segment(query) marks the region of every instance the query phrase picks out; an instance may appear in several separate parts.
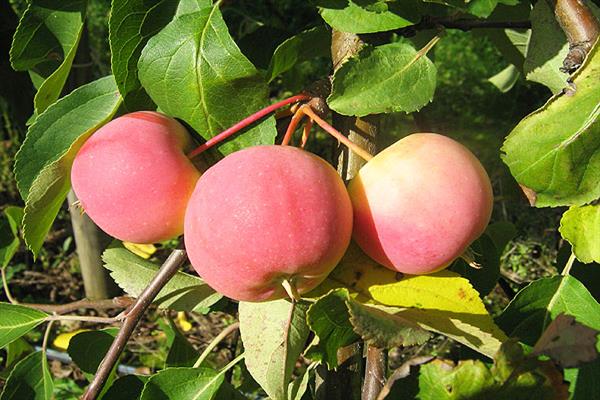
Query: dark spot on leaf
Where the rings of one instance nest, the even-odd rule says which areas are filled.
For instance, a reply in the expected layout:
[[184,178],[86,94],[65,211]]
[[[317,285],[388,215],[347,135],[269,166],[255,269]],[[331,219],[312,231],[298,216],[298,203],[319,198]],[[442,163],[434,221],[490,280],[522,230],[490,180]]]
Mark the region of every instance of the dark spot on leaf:
[[450,385],[448,385],[446,386],[446,390],[448,393],[452,393],[453,389],[454,388]]
[[363,274],[361,271],[356,271],[355,270],[354,275],[356,281],[360,280]]
[[459,288],[458,293],[458,297],[461,299],[465,299],[466,295],[466,294],[463,288]]

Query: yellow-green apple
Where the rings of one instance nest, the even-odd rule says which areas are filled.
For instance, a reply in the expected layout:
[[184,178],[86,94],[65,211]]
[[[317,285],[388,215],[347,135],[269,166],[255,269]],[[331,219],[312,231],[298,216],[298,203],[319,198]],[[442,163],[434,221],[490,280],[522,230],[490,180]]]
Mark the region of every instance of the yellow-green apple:
[[390,269],[409,274],[427,274],[443,269],[464,252],[472,241],[482,234],[490,219],[493,203],[493,196],[489,177],[480,162],[466,147],[454,140],[438,134],[428,133],[418,133],[407,136],[381,152],[368,162],[351,181],[348,188],[354,211],[353,238],[370,257]]

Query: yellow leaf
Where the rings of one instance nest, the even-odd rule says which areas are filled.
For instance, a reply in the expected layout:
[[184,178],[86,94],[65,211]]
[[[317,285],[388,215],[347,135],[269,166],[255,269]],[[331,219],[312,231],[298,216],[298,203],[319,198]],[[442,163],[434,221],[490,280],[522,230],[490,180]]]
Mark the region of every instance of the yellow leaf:
[[453,272],[445,270],[429,275],[413,276],[400,274],[379,265],[368,257],[353,243],[338,266],[319,289],[319,292],[338,287],[346,287],[355,292],[358,301],[379,306],[389,306],[381,308],[418,323],[425,328],[441,333],[482,353],[491,357],[497,352],[501,344],[507,337],[495,324],[478,293],[471,285],[468,280]]
[[176,321],[178,325],[181,329],[182,331],[187,332],[191,330],[192,328],[192,324],[188,321],[186,317],[185,312],[178,312],[177,316]]
[[60,350],[65,351],[67,350],[71,339],[76,335],[82,332],[91,331],[88,329],[79,329],[72,332],[64,333],[60,334],[54,339],[53,344],[54,347]]
[[156,247],[152,244],[139,244],[128,242],[123,242],[124,247],[133,253],[145,259],[149,258],[157,251]]

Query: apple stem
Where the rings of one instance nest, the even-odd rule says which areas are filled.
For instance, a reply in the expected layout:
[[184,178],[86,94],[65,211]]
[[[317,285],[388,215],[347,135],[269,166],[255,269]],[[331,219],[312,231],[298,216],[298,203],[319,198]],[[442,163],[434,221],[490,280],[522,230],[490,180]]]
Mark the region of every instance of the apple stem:
[[482,268],[481,264],[477,263],[476,259],[475,258],[476,254],[474,250],[470,247],[468,247],[460,257],[462,259],[471,267],[475,269],[480,269]]
[[210,148],[228,138],[242,129],[254,123],[274,111],[287,105],[302,101],[310,100],[310,96],[305,94],[299,94],[270,105],[247,117],[222,132],[211,138],[186,155],[190,159],[191,159]]
[[289,145],[289,143],[298,125],[305,115],[301,106],[294,114],[287,128],[286,132],[282,141],[281,145],[285,146]]
[[354,143],[332,126],[320,117],[313,111],[311,107],[307,105],[304,105],[300,107],[299,111],[308,116],[315,122],[323,129],[366,161],[370,161],[373,157],[370,153]]
[[300,148],[304,149],[307,142],[313,125],[313,122],[310,118],[305,124],[303,130],[303,132],[301,144]]
[[290,298],[293,302],[299,302],[301,298],[301,297],[295,286],[295,285],[292,284],[290,280],[286,279],[282,280],[282,285],[285,290]]

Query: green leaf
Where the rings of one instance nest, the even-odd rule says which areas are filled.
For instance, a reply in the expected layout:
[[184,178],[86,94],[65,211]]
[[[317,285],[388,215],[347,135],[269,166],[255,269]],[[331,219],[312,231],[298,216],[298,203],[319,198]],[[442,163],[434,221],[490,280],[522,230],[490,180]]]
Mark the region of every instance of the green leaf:
[[204,8],[212,6],[212,0],[179,0],[178,7],[176,12],[176,16],[193,13],[199,11]]
[[309,331],[306,321],[306,305],[299,303],[291,303],[285,299],[261,303],[240,302],[239,308],[240,331],[246,354],[245,363],[252,376],[273,400],[287,400],[288,394],[288,386],[297,360],[304,347]]
[[377,0],[368,2],[357,0],[317,0],[312,2],[319,7],[319,11],[322,17],[330,26],[339,31],[353,33],[369,33],[392,30],[408,26],[419,22],[421,15],[421,10],[420,3],[416,1],[387,1]]
[[111,53],[111,67],[120,92],[123,97],[124,104],[128,111],[132,111],[156,108],[154,104],[142,86],[138,78],[138,71],[137,64],[142,51],[149,38],[155,35],[171,21],[178,6],[178,1],[160,0],[112,0],[111,12],[109,22],[109,37]]
[[600,263],[600,205],[593,205],[579,206],[572,207],[564,213],[560,223],[559,230],[563,238],[567,240],[573,247],[573,251],[579,260],[585,263],[595,262]]
[[149,378],[145,376],[135,375],[126,375],[114,381],[114,382],[102,397],[102,400],[126,400],[139,399],[145,384]]
[[520,291],[496,320],[499,325],[512,337],[516,337],[528,345],[533,346],[550,323],[558,314],[563,313],[574,316],[578,322],[596,329],[600,329],[600,305],[594,299],[586,288],[574,277],[568,275],[540,279],[533,282]]
[[53,383],[46,359],[45,353],[40,351],[31,354],[16,364],[8,379],[0,396],[0,400],[51,400],[53,391]]
[[311,363],[306,369],[302,376],[296,379],[290,383],[288,391],[288,400],[302,400],[308,388],[310,380],[312,379],[315,374],[315,370],[319,363]]
[[[179,16],[156,35],[149,40],[143,51],[138,64],[140,81],[153,100],[164,112],[187,122],[203,139],[209,139],[267,104],[268,87],[262,76],[250,62],[245,58],[231,37],[221,15],[218,4],[211,8],[204,8],[197,12]],[[217,147],[224,155],[252,145],[265,144],[272,144],[276,135],[274,119],[270,117],[241,134]]]
[[90,135],[113,116],[121,102],[113,77],[109,76],[80,87],[51,106],[30,126],[25,140],[16,156],[15,173],[18,188],[25,203],[25,213],[23,222],[24,240],[36,256],[70,188],[70,169],[76,153]]
[[[594,329],[600,330],[600,306],[584,286],[576,278],[567,275],[541,279],[533,282],[519,292],[497,319],[498,324],[509,333],[510,337],[517,337],[526,344],[533,346],[552,320],[562,313],[574,316],[577,321]],[[577,393],[577,399],[598,399],[598,377],[600,373],[600,359],[578,369],[565,369],[565,376],[573,383],[570,389],[573,393]],[[600,350],[600,341],[596,348]],[[595,393],[591,396],[587,396],[588,393]]]
[[425,342],[431,337],[430,333],[426,331],[413,321],[404,318],[400,316],[391,314],[373,307],[364,305],[358,302],[349,300],[347,304],[350,314],[350,321],[356,332],[369,344],[381,348],[388,348],[404,346],[411,346],[421,344]]
[[[181,272],[177,272],[171,280],[161,290],[154,301],[159,307],[172,309],[178,311],[193,311],[204,314],[210,311],[210,307],[223,297],[211,288],[199,277]],[[132,296],[138,297],[159,270],[158,266],[132,253],[120,245],[115,244],[105,250],[102,257],[106,268],[111,271],[111,276],[123,290]]]
[[419,384],[419,399],[434,399],[439,400],[448,399],[477,398],[476,395],[482,392],[486,389],[495,385],[494,380],[489,370],[484,363],[478,360],[469,360],[461,361],[457,367],[450,361],[437,359],[428,364],[421,366]]
[[506,399],[521,400],[554,399],[568,399],[567,385],[563,383],[561,374],[550,361],[539,361],[525,356],[520,345],[510,340],[501,347],[494,360],[494,365],[490,368],[480,360],[464,360],[455,365],[452,361],[437,359],[420,367],[419,398],[440,400],[479,399],[502,400]]
[[329,369],[337,368],[338,364],[337,353],[338,349],[356,341],[360,338],[354,331],[350,321],[350,316],[346,302],[350,299],[348,290],[344,288],[335,290],[320,298],[310,306],[307,312],[307,323],[311,330],[315,332],[317,339],[306,351],[305,356],[313,360],[326,363]]
[[4,370],[0,374],[0,378],[7,379],[10,372],[17,362],[21,360],[26,356],[34,351],[34,347],[21,337],[13,341],[6,346],[6,357]]
[[219,389],[224,380],[224,374],[208,368],[167,368],[150,377],[146,383],[141,396],[139,400],[209,400],[213,398]]
[[529,46],[524,65],[524,71],[528,80],[540,83],[546,86],[555,94],[560,92],[566,85],[568,74],[560,71],[564,59],[568,52],[568,44],[564,32],[556,20],[554,12],[546,2],[536,2],[531,13],[532,32]]
[[169,351],[167,355],[166,364],[167,367],[192,367],[199,355],[198,353],[177,327],[172,320],[169,320],[169,327],[173,334],[169,346]]
[[11,63],[15,70],[31,70],[42,77],[44,81],[39,87],[34,100],[35,112],[38,116],[50,105],[58,99],[68,76],[83,29],[87,0],[62,0],[58,2],[53,0],[32,0],[22,16],[14,36],[10,54]]
[[0,302],[0,349],[28,332],[40,324],[49,316],[45,313],[28,307]]
[[329,56],[331,51],[331,31],[324,26],[320,26],[302,32],[286,40],[275,49],[266,74],[268,82],[270,82],[279,75],[291,69],[298,63],[322,56]]
[[23,218],[23,211],[22,207],[10,206],[3,210],[3,216],[0,216],[0,268],[6,268],[12,258],[16,253],[19,247],[20,243],[18,232],[20,226]]
[[[481,18],[487,18],[494,10],[499,3],[514,5],[519,1],[517,0],[424,0],[425,2],[434,3],[438,3],[453,7],[461,11],[466,12]],[[449,12],[454,12],[456,11],[449,10]]]
[[600,46],[595,46],[585,63],[574,75],[575,93],[557,95],[553,97],[541,108],[523,119],[514,129],[507,138],[502,149],[504,153],[503,160],[509,167],[513,176],[525,188],[531,203],[537,207],[569,205],[583,205],[600,197],[600,160],[598,156],[600,128],[598,117],[600,113]]
[[342,65],[334,74],[332,92],[328,99],[329,107],[341,114],[361,116],[371,114],[403,111],[408,113],[418,110],[432,100],[436,82],[436,69],[433,63],[423,54],[419,52],[408,42],[398,42],[375,47],[368,47]]
[[353,242],[338,266],[317,290],[306,296],[313,296],[318,293],[341,287],[349,288],[351,295],[356,294],[355,300],[393,313],[400,317],[415,322],[424,329],[441,333],[481,353],[492,357],[506,338],[505,334],[495,325],[477,291],[473,289],[468,280],[451,271],[445,270],[433,274],[417,276],[402,275],[381,266],[367,256]]
[[95,374],[99,365],[113,342],[115,335],[114,330],[99,330],[97,331],[87,331],[79,333],[70,339],[67,351],[71,358],[83,372],[90,374]]
[[493,76],[487,80],[494,85],[500,92],[505,93],[511,90],[518,81],[521,75],[517,67],[513,65],[509,65],[504,69],[500,72]]

